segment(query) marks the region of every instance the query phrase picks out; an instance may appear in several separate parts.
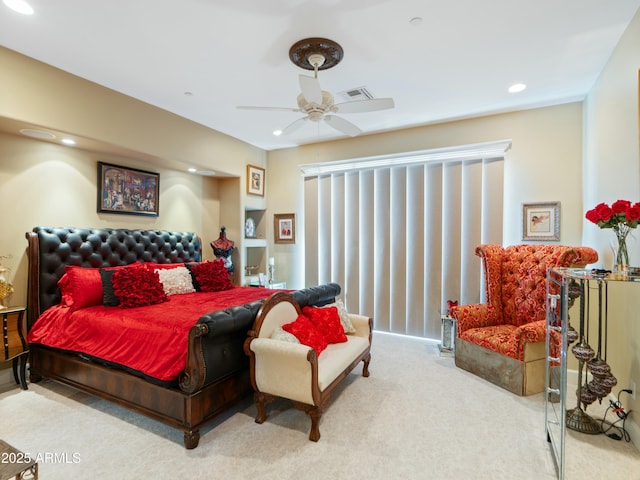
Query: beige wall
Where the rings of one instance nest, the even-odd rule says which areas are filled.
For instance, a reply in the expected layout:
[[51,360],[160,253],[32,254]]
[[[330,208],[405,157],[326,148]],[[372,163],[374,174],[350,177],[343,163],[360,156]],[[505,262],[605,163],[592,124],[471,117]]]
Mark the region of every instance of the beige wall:
[[279,269],[287,271],[287,280],[292,287],[302,286],[304,281],[303,234],[304,230],[303,207],[303,181],[298,165],[394,153],[456,146],[508,139],[512,139],[512,148],[507,152],[505,166],[505,199],[503,245],[522,243],[522,203],[553,201],[561,201],[561,243],[569,245],[581,245],[582,235],[581,164],[582,160],[582,103],[572,103],[557,106],[490,116],[399,131],[269,152],[267,184],[269,189],[268,208],[271,213],[295,213],[298,220],[298,236],[296,245],[274,245],[270,247]]
[[[219,181],[210,177],[203,177],[154,166],[132,159],[111,156],[55,145],[18,136],[0,133],[0,203],[3,207],[2,215],[3,225],[0,237],[0,255],[12,257],[1,261],[11,269],[10,277],[14,283],[15,293],[11,299],[11,304],[24,304],[26,300],[27,268],[25,233],[35,226],[111,227],[120,228],[165,229],[183,231],[193,231],[204,237],[202,242],[216,238],[220,215],[219,202]],[[160,174],[160,216],[154,217],[97,213],[97,160],[152,170]],[[212,257],[212,250],[205,247],[203,254]]]
[[[640,201],[639,103],[640,35],[640,12],[638,12],[617,46],[610,59],[585,101],[584,114],[584,171],[583,194],[585,207],[589,209],[601,202],[610,203],[618,199],[626,199],[633,202]],[[608,360],[619,383],[613,391],[628,387],[631,380],[640,386],[640,283],[635,282],[631,284],[612,287],[609,309],[609,356]],[[584,220],[584,244],[592,246],[599,251],[602,266],[610,269],[614,258],[610,248],[611,230],[602,230]],[[640,232],[635,229],[628,244],[631,265],[640,265]],[[640,407],[640,392],[634,401],[628,402],[629,396],[622,397],[626,406],[638,411]],[[635,437],[640,439],[640,430]],[[640,424],[636,419],[635,425]]]
[[[0,205],[6,206],[2,216],[4,225],[0,237],[0,254],[13,257],[2,262],[10,268],[16,292],[11,300],[13,304],[25,302],[26,288],[25,232],[37,225],[91,227],[157,228],[196,231],[203,239],[205,256],[213,255],[208,243],[217,238],[221,226],[227,226],[228,237],[241,249],[244,205],[262,209],[263,197],[247,197],[244,190],[247,163],[264,167],[267,155],[263,150],[175,115],[67,73],[0,46]],[[160,173],[160,216],[156,218],[96,213],[96,164],[99,160]],[[16,133],[20,127],[35,127],[77,139],[78,145],[72,148],[28,138]],[[219,172],[217,177],[203,177],[186,172],[188,167]]]

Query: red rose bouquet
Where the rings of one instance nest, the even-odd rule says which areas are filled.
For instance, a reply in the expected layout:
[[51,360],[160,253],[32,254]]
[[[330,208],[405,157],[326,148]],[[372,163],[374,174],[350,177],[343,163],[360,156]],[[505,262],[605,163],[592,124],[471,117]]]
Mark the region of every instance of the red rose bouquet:
[[616,235],[618,246],[615,263],[616,266],[621,265],[628,266],[629,262],[626,241],[627,236],[631,230],[637,227],[640,221],[640,201],[633,204],[627,200],[618,200],[609,206],[605,203],[601,203],[592,209],[586,212],[585,217],[590,221],[602,228],[611,228]]

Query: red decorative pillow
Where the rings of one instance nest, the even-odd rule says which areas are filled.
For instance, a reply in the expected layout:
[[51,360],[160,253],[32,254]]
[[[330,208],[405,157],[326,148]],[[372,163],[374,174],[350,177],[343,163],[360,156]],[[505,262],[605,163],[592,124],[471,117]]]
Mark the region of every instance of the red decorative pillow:
[[97,268],[74,266],[66,266],[64,275],[60,280],[59,284],[61,291],[63,304],[78,309],[101,305],[103,296],[102,285],[99,269]]
[[103,300],[102,304],[105,306],[117,306],[120,304],[120,300],[115,293],[112,278],[113,274],[120,269],[131,268],[142,268],[143,264],[138,262],[127,265],[111,267],[103,267],[99,269],[102,283],[103,295]]
[[191,264],[187,265],[193,274],[195,278],[197,286],[196,288],[204,292],[214,292],[232,289],[233,285],[231,281],[229,272],[224,265],[224,259],[215,259],[217,260]]
[[294,335],[299,340],[301,344],[308,346],[314,349],[318,356],[326,348],[328,344],[327,340],[324,336],[314,325],[309,318],[302,314],[301,313],[294,322],[281,326],[283,330]]
[[144,306],[165,302],[168,298],[159,279],[158,273],[145,268],[139,268],[138,267],[117,269],[112,276],[112,281],[114,292],[120,302],[120,308],[128,308]]
[[327,339],[328,343],[339,343],[346,342],[347,338],[345,334],[344,329],[341,323],[337,307],[314,308],[316,307],[305,306],[303,308],[303,312],[323,335]]

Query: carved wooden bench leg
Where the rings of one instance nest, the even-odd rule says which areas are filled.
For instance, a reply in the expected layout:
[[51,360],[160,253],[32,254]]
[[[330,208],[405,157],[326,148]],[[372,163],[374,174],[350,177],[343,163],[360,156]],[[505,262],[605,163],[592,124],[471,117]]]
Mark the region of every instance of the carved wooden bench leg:
[[322,410],[318,407],[309,409],[308,413],[311,419],[311,428],[309,436],[309,440],[316,442],[320,439],[320,434],[319,425],[322,414]]
[[276,397],[272,395],[259,392],[254,392],[254,401],[257,411],[255,421],[256,423],[261,424],[266,420],[266,408],[267,404],[273,401]]
[[199,443],[200,437],[199,429],[194,430],[184,430],[184,445],[186,449],[193,449],[197,447]]
[[295,408],[304,412],[310,417],[311,421],[311,428],[309,436],[309,440],[316,442],[320,439],[320,433],[319,426],[320,422],[323,412],[323,408],[295,401],[292,402]]
[[364,377],[368,377],[369,375],[369,371],[368,369],[371,358],[371,354],[369,352],[364,359],[363,357],[363,363],[364,363],[363,367],[362,376]]

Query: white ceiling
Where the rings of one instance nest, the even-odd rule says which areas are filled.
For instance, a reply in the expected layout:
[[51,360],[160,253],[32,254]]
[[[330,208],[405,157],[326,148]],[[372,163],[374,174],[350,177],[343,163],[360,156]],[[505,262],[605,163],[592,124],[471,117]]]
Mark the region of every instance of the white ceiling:
[[[0,4],[0,45],[8,48],[268,150],[345,137],[326,124],[310,122],[290,136],[275,137],[271,131],[284,127],[303,115],[291,112],[239,110],[238,105],[297,107],[298,75],[311,73],[292,64],[288,55],[291,44],[308,37],[324,37],[338,42],[344,50],[344,60],[333,68],[319,72],[320,85],[341,100],[339,92],[363,85],[377,97],[393,97],[396,107],[392,110],[342,115],[368,134],[485,114],[583,100],[640,4],[638,0],[192,0],[29,0],[36,13],[25,17]],[[529,86],[520,94],[508,94],[507,88],[518,81]],[[423,18],[417,26],[409,23],[414,16]]]

